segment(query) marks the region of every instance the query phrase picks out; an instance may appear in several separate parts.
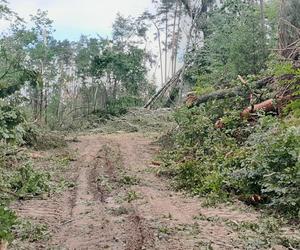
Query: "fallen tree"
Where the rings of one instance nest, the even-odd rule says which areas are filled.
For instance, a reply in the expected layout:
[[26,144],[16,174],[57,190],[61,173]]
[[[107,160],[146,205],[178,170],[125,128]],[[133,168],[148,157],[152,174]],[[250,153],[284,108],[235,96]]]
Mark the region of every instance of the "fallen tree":
[[183,71],[182,67],[180,70],[178,70],[176,74],[169,80],[168,80],[166,84],[153,95],[145,105],[144,108],[150,108],[153,103],[162,95],[166,92],[168,88],[169,88],[173,85],[177,84],[180,80],[181,75]]
[[[197,106],[198,106],[211,100],[217,100],[234,97],[239,96],[245,96],[249,90],[249,86],[244,84],[244,85],[232,88],[218,90],[211,93],[206,94],[199,96],[195,96],[197,95],[193,92],[188,94],[186,101],[185,99],[185,103],[188,107]],[[257,81],[252,86],[253,89],[261,89],[265,87],[272,89],[272,87],[275,91],[273,83],[277,83],[275,82],[280,81],[293,80],[296,76],[291,74],[287,74],[285,75],[281,75],[283,76],[277,78],[273,76],[267,77]]]
[[[199,96],[196,97],[195,95],[192,97],[192,95],[188,96],[186,103],[188,103],[188,106],[198,106],[201,104],[211,100],[217,100],[222,99],[239,96],[244,96],[245,94],[245,86],[241,86],[237,87],[231,88],[226,89],[218,90],[214,92],[206,94]],[[260,89],[272,83],[276,80],[274,77],[267,77],[256,82],[253,88]],[[191,103],[190,99],[193,98],[193,101]]]

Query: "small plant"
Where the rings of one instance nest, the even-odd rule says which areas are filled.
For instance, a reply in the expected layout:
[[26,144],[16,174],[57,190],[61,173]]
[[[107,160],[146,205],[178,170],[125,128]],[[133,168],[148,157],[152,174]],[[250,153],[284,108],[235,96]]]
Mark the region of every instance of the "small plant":
[[36,224],[29,221],[20,220],[22,221],[14,228],[14,232],[17,238],[21,239],[22,241],[24,240],[28,240],[29,242],[33,242],[37,241],[42,240],[48,235],[48,229],[46,225],[42,224]]
[[33,169],[32,165],[28,162],[27,164],[18,169],[14,172],[9,181],[9,185],[11,190],[21,197],[25,195],[30,195],[35,196],[43,194],[45,192],[49,192],[50,190],[50,175],[46,173]]
[[13,240],[14,236],[13,235],[13,228],[17,223],[17,218],[16,214],[4,206],[0,206],[0,242],[5,241],[9,242]]
[[9,106],[6,106],[0,105],[0,140],[6,140],[4,141],[10,142],[21,143],[24,132],[24,128],[23,128],[22,124],[24,121],[24,116],[20,110],[16,108],[13,108]]
[[170,234],[170,229],[168,227],[164,226],[160,227],[159,228],[159,233],[162,234]]
[[134,176],[131,176],[125,175],[121,177],[119,181],[121,184],[126,185],[136,185],[140,183],[140,179],[139,181],[138,177]]
[[129,203],[139,198],[138,194],[134,191],[129,191],[126,195],[125,200]]
[[[249,204],[272,207],[274,211],[280,212],[286,216],[297,218],[299,214],[300,200],[298,195],[300,186],[299,177],[299,160],[300,136],[298,127],[287,123],[278,118],[261,114],[253,124],[246,121],[241,121],[237,111],[223,112],[220,105],[218,112],[213,108],[202,107],[189,109],[183,108],[176,112],[175,116],[178,126],[172,137],[173,141],[173,147],[162,153],[161,159],[162,161],[160,173],[173,177],[175,188],[188,191],[195,195],[205,196],[207,205],[213,205],[226,200],[234,194],[238,195],[240,199]],[[219,120],[214,116],[216,112],[222,113],[224,127],[220,128],[214,127],[214,122]],[[249,198],[258,198],[253,202],[248,202]]]

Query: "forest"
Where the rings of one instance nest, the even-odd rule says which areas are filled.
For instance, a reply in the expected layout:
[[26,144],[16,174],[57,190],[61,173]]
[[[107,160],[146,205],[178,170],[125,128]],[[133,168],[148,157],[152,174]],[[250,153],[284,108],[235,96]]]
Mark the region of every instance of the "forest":
[[0,21],[6,25],[0,32],[0,250],[13,249],[270,249],[300,249],[300,0],[151,0],[151,6],[137,16],[125,16],[120,13],[115,17],[110,36],[81,34],[79,41],[56,39],[55,20],[50,19],[48,11],[39,9],[26,20],[16,12],[7,0],[0,0]]

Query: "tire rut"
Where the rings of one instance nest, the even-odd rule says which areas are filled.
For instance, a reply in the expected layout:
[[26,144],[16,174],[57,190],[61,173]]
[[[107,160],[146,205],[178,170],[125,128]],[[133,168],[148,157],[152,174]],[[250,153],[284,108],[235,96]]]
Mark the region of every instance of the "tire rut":
[[[129,134],[93,135],[79,137],[79,141],[71,144],[70,148],[77,151],[77,161],[65,172],[65,179],[75,182],[75,188],[67,190],[51,199],[26,201],[26,203],[16,206],[16,210],[25,217],[35,217],[48,225],[51,232],[52,237],[39,248],[27,248],[32,249],[98,249],[129,250],[200,249],[201,243],[210,244],[215,249],[239,248],[239,242],[235,239],[238,237],[224,225],[216,225],[208,221],[198,221],[194,219],[201,214],[221,214],[229,218],[232,214],[229,209],[222,209],[222,213],[217,209],[204,209],[197,198],[190,198],[170,190],[166,181],[156,176],[154,167],[150,165],[159,148],[141,134]],[[131,183],[132,179],[139,180]],[[248,217],[244,213],[243,218]]]

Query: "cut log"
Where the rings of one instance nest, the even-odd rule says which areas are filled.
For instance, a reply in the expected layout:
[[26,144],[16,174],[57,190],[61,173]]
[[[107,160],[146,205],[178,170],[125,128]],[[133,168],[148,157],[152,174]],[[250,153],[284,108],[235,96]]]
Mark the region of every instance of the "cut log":
[[191,92],[187,93],[187,96],[184,102],[184,104],[188,107],[192,107],[197,100],[198,98],[194,92]]
[[265,101],[247,108],[243,110],[242,114],[241,112],[241,117],[246,118],[246,119],[250,118],[251,114],[256,113],[256,112],[261,110],[265,112],[272,112],[270,111],[279,112],[282,108],[283,106],[291,100],[297,98],[297,97],[289,95],[287,96],[285,96],[279,97],[275,99],[269,99]]
[[242,114],[241,112],[241,117],[248,119],[251,115],[253,113],[255,113],[260,110],[267,112],[274,111],[276,111],[276,107],[275,100],[273,99],[269,99],[261,103],[254,105],[243,110]]

